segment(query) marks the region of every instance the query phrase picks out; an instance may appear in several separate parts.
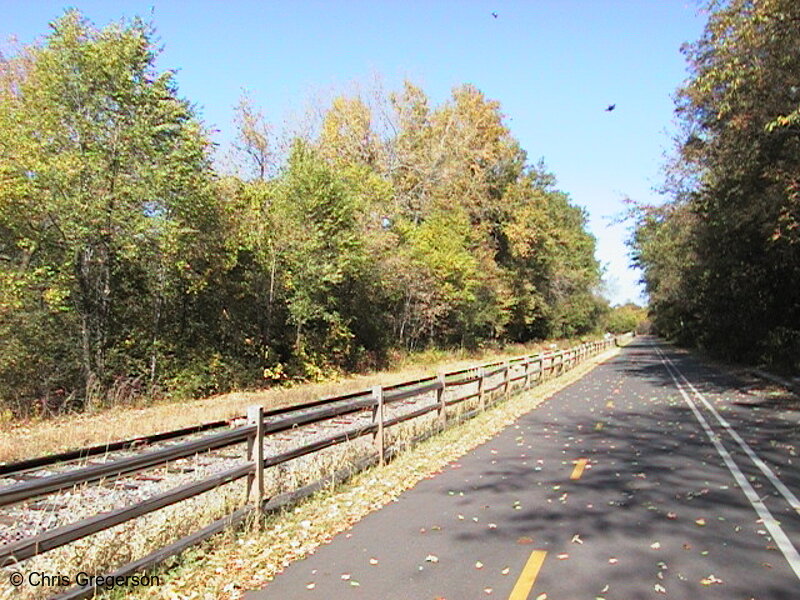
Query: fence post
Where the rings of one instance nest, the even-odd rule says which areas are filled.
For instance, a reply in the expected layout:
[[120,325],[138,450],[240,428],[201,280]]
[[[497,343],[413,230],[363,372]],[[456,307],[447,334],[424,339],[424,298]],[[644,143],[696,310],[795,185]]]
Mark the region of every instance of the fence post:
[[508,397],[510,390],[510,380],[511,370],[510,361],[506,360],[505,362],[504,383],[504,397]]
[[[265,487],[264,484],[264,429],[263,408],[259,405],[255,405],[247,407],[247,421],[249,425],[255,425],[256,429],[253,437],[248,438],[247,447],[247,460],[253,462],[255,469],[254,474],[248,477],[247,484],[247,496],[246,501],[249,502],[255,492],[255,507],[260,511],[263,504]],[[255,490],[253,489],[255,483]]]
[[478,387],[479,407],[481,411],[486,410],[485,390],[485,377],[484,373],[485,371],[484,367],[478,367],[477,371],[478,381]]
[[531,372],[530,366],[531,362],[530,360],[530,356],[527,356],[524,361],[525,373],[524,385],[524,389],[530,389],[530,370]]
[[385,444],[384,421],[384,394],[382,385],[372,387],[372,396],[376,403],[373,412],[373,421],[377,423],[377,430],[373,437],[379,459],[379,463],[382,467],[385,463]]
[[438,414],[440,426],[444,429],[446,425],[447,418],[445,400],[445,392],[446,384],[445,373],[442,372],[438,374],[437,379],[440,386],[436,392],[436,397],[438,408]]

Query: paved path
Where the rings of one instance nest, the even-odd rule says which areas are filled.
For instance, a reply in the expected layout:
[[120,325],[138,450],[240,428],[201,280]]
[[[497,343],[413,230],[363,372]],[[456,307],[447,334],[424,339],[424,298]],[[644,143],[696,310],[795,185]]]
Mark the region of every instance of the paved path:
[[370,515],[306,559],[293,564],[263,590],[247,594],[248,599],[470,600],[485,598],[555,600],[725,599],[800,600],[800,506],[795,495],[800,495],[800,433],[798,405],[763,402],[737,388],[737,382],[650,338],[638,338],[614,357],[433,478],[424,480],[394,503]]

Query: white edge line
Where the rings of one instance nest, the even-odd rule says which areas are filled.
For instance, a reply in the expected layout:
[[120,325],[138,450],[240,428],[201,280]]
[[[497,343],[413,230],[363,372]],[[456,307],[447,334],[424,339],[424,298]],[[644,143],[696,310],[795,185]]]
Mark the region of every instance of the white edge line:
[[725,463],[729,470],[769,532],[776,544],[783,554],[796,576],[800,579],[800,555],[778,523],[769,511],[719,439],[719,437],[713,430],[670,369],[668,363],[661,357],[662,363],[686,402],[689,406],[708,437]]
[[669,357],[663,355],[662,359],[666,360],[689,388],[714,416],[717,420],[726,430],[753,462],[762,472],[796,512],[800,513],[800,501],[794,494],[775,474],[772,470],[752,449],[730,425],[695,387],[680,370]]

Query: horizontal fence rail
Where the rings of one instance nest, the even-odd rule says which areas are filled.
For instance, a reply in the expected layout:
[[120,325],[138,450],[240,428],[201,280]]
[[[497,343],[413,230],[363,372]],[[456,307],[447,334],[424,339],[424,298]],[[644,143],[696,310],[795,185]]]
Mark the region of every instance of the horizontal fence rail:
[[[461,421],[487,408],[492,394],[494,403],[508,395],[514,387],[524,389],[571,368],[590,357],[619,343],[622,336],[582,344],[567,350],[523,356],[403,382],[272,410],[253,407],[248,411],[247,424],[172,446],[11,485],[0,488],[0,507],[31,500],[37,497],[82,485],[140,472],[179,459],[238,444],[247,444],[247,463],[202,480],[182,485],[133,505],[110,511],[44,532],[0,547],[0,567],[14,564],[241,479],[247,477],[247,505],[191,535],[115,571],[112,575],[142,571],[240,521],[247,515],[275,504],[275,499],[264,499],[264,470],[304,456],[369,435],[373,436],[375,455],[359,461],[365,465],[385,462],[395,451],[384,443],[386,429],[435,412],[438,431],[448,423],[448,407],[478,398],[478,406],[460,416]],[[336,418],[356,414],[371,414],[371,421],[286,451],[263,456],[263,437],[305,426],[324,423]],[[137,443],[148,443],[230,426],[236,420],[211,423],[103,446],[106,450],[131,448]],[[436,401],[387,419],[385,408],[431,393]],[[0,475],[46,464],[44,457],[0,466]],[[74,588],[55,597],[75,599],[92,597],[96,591],[90,588]],[[449,399],[445,399],[445,391],[477,383],[477,390]],[[67,460],[97,454],[95,447],[57,455]],[[312,491],[319,488],[312,484],[306,488]]]

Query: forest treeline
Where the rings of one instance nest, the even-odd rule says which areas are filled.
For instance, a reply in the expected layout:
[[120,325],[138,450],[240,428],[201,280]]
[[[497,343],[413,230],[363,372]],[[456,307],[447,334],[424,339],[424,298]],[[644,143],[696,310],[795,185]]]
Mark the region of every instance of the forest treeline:
[[335,98],[304,131],[280,139],[246,95],[236,109],[235,176],[216,170],[209,134],[190,102],[179,96],[173,71],[158,71],[153,26],[138,20],[96,28],[73,10],[54,23],[46,39],[2,57],[0,67],[0,395],[6,407],[18,414],[73,408],[153,393],[193,396],[298,377],[311,379],[337,369],[350,370],[380,365],[391,350],[439,346],[466,346],[585,334],[595,330],[608,305],[595,294],[601,277],[584,211],[571,203],[542,164],[532,165],[504,123],[499,104],[470,85],[462,85],[436,107],[421,89],[408,81],[398,92],[368,97],[356,93]]
[[700,40],[684,48],[691,74],[677,95],[677,113],[683,126],[677,152],[669,170],[670,201],[659,207],[640,206],[635,212],[636,227],[632,242],[635,261],[643,268],[654,322],[660,332],[685,344],[697,345],[723,357],[744,361],[763,361],[780,369],[800,369],[800,4],[794,0],[732,0],[710,2],[708,23]]

